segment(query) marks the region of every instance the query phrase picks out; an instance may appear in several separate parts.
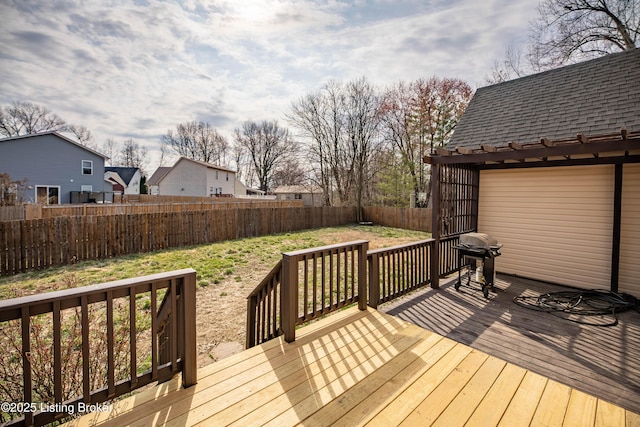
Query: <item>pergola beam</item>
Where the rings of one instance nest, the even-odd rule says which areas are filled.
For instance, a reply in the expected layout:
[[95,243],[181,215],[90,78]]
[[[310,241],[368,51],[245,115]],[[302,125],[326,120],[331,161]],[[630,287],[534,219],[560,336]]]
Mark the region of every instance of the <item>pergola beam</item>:
[[575,141],[551,141],[543,137],[540,144],[523,145],[512,141],[508,145],[509,150],[501,150],[497,146],[495,151],[487,150],[473,150],[467,151],[463,154],[458,154],[449,150],[444,150],[447,154],[443,156],[425,156],[425,162],[432,164],[469,164],[498,163],[508,161],[515,161],[524,162],[528,159],[548,159],[556,157],[563,157],[567,159],[577,156],[591,155],[595,158],[599,158],[601,154],[611,152],[628,152],[640,150],[640,133],[635,133],[631,135],[623,129],[619,134],[604,136],[595,136],[589,137],[580,133]]

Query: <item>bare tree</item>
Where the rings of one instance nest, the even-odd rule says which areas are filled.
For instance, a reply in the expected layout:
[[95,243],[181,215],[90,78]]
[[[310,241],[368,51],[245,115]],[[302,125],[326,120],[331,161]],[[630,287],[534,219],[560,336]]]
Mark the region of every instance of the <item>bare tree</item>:
[[0,134],[6,137],[11,137],[49,131],[61,131],[66,129],[66,122],[47,108],[39,105],[26,102],[13,101],[9,107],[0,108]]
[[303,185],[301,186],[309,187],[308,171],[303,168],[297,158],[293,156],[287,156],[275,171],[272,178],[272,185],[274,189],[280,186]]
[[488,84],[494,84],[510,80],[528,75],[540,71],[539,66],[531,61],[531,57],[527,54],[523,54],[521,50],[516,48],[512,45],[510,45],[505,52],[505,58],[501,61],[495,61],[490,76],[485,79]]
[[163,143],[170,147],[178,154],[191,159],[219,165],[225,162],[227,153],[229,146],[227,140],[213,127],[209,123],[192,121],[178,124],[175,131],[169,129],[162,139]]
[[75,136],[75,137],[82,145],[89,146],[93,146],[93,136],[90,130],[88,130],[85,126],[67,125],[63,131],[70,133]]
[[345,90],[345,101],[346,135],[350,143],[350,150],[349,155],[353,155],[353,163],[352,167],[354,180],[355,199],[358,221],[363,221],[362,207],[367,185],[373,175],[371,168],[371,159],[380,141],[379,136],[379,97],[371,84],[370,85],[364,77],[347,83]]
[[101,151],[109,160],[109,164],[113,166],[118,162],[117,156],[118,156],[117,149],[118,151],[118,145],[116,141],[112,138],[108,138],[102,146]]
[[124,143],[118,157],[119,159],[118,166],[139,168],[144,176],[145,172],[145,162],[148,156],[148,152],[147,148],[136,143],[131,138],[124,141]]
[[127,167],[140,168],[142,175],[146,175],[146,170],[148,155],[148,149],[145,147],[135,142],[130,138],[119,144],[113,139],[109,137],[102,148],[102,152],[109,157],[111,166],[122,167]]
[[[360,207],[367,193],[367,186],[374,172],[370,166],[371,155],[376,149],[379,142],[379,97],[374,89],[364,77],[345,84],[333,81],[326,84],[318,92],[306,95],[292,105],[292,109],[288,116],[289,120],[309,142],[309,162],[314,167],[325,196],[325,204],[353,204]],[[332,198],[334,193],[337,201]]]
[[504,60],[495,62],[491,75],[485,80],[491,84],[558,67],[565,64],[585,60],[612,53],[637,48],[640,42],[640,0],[543,0],[538,7],[538,17],[530,24],[528,51],[524,54],[510,46],[506,51]]
[[294,149],[294,144],[287,129],[280,127],[276,121],[265,121],[258,123],[251,121],[247,121],[243,123],[241,128],[235,130],[235,139],[238,146],[243,147],[251,160],[251,164],[258,181],[260,190],[267,191],[272,190],[271,186],[274,174],[278,169],[287,159]]
[[71,133],[82,145],[89,145],[93,142],[93,137],[91,133],[86,127],[67,124],[62,118],[51,112],[48,108],[28,102],[23,102],[13,101],[8,107],[0,107],[0,137],[12,137],[32,134],[50,131],[54,131]]
[[539,16],[533,23],[530,45],[532,59],[543,69],[553,68],[569,62],[587,59],[618,51],[634,49],[640,40],[640,0],[543,0],[538,8]]

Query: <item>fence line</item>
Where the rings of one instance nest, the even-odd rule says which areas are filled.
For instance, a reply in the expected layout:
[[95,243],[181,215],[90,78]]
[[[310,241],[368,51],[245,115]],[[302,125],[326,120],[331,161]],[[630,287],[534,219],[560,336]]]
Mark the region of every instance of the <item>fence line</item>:
[[377,225],[381,225],[390,227],[430,232],[432,231],[432,209],[422,208],[405,208],[383,207],[368,206],[363,208],[363,215],[364,219]]
[[58,216],[73,216],[112,215],[179,212],[201,210],[237,209],[242,208],[267,208],[304,207],[303,202],[298,200],[284,201],[268,200],[222,199],[218,200],[209,198],[202,201],[192,201],[143,203],[105,204],[48,205],[28,204],[18,206],[0,207],[0,221],[50,218]]
[[58,217],[34,220],[0,222],[0,275],[9,275],[54,266],[71,264],[80,261],[110,258],[135,253],[154,251],[169,248],[202,244],[247,237],[254,237],[285,232],[349,224],[356,221],[356,210],[351,207],[302,207],[298,208],[248,208],[160,213],[93,216]]

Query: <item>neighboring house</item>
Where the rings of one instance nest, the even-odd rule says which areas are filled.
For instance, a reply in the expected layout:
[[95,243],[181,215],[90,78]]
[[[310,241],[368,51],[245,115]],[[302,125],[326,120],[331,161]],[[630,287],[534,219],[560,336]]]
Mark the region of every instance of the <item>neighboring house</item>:
[[93,193],[91,200],[104,196],[104,192],[112,190],[104,179],[104,170],[105,156],[74,141],[56,132],[46,132],[37,134],[0,139],[0,172],[8,173],[13,180],[26,180],[27,189],[23,195],[24,201],[42,204],[57,204],[70,203],[73,195],[80,193]]
[[131,194],[140,194],[142,177],[142,174],[139,168],[129,167],[105,167],[105,179],[106,179],[113,183],[113,191],[128,195]]
[[280,186],[273,191],[277,198],[277,200],[301,200],[304,204],[304,206],[322,206],[323,202],[323,192],[321,188],[317,186],[310,186],[310,187],[299,185],[294,185],[290,186]]
[[[457,127],[447,148],[424,158],[431,166],[434,185],[434,238],[439,242],[461,233],[475,230],[489,234],[503,244],[502,255],[495,262],[498,271],[534,279],[589,289],[608,289],[640,296],[640,134],[640,48],[478,89]],[[440,262],[436,253],[431,262]]]
[[159,167],[146,182],[148,194],[153,195],[159,195],[159,184],[162,179],[171,169],[171,167]]
[[206,197],[227,196],[233,197],[235,193],[235,171],[222,167],[182,157],[171,168],[160,168],[152,175],[147,184],[151,189],[150,194],[161,195]]
[[236,177],[235,188],[235,197],[239,198],[269,199],[274,200],[277,198],[272,195],[266,195],[266,192],[262,190],[248,187],[238,179]]

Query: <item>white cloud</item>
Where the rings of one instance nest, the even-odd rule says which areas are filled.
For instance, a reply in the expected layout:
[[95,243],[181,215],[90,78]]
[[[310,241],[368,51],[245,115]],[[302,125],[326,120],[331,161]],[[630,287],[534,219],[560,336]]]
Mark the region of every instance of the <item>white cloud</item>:
[[290,103],[331,79],[347,80],[365,75],[372,83],[384,84],[434,75],[465,78],[472,86],[482,83],[496,59],[501,59],[508,44],[516,37],[526,35],[527,22],[537,5],[534,0],[476,2],[472,0],[400,1],[362,1],[230,0],[218,1],[196,0],[166,1],[153,0],[125,1],[54,1],[18,0],[1,2],[0,55],[0,105],[16,100],[24,100],[45,105],[69,122],[85,125],[93,132],[99,146],[109,137],[121,141],[130,137],[156,151],[162,134],[184,120],[207,120],[229,138],[243,120],[283,119]]

